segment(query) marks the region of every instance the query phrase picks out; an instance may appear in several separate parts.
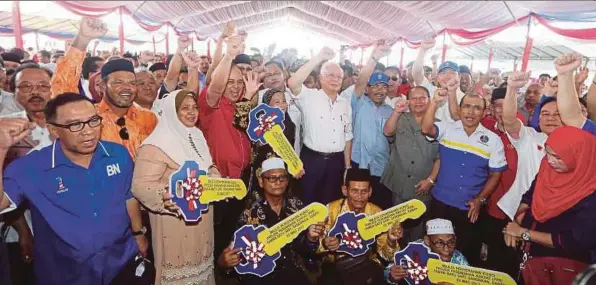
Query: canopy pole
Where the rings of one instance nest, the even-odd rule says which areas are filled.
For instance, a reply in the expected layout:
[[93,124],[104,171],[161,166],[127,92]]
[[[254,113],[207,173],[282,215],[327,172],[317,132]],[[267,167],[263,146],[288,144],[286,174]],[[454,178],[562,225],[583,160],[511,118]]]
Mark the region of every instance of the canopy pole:
[[169,25],[166,25],[165,43],[166,52],[166,56],[170,55],[169,50]]
[[124,31],[122,13],[122,7],[121,7],[118,9],[119,13],[119,22],[120,20],[118,33],[119,35],[119,42],[120,52],[120,56],[123,56],[124,54]]
[[195,51],[194,44],[194,36],[192,37],[190,37],[191,43],[191,50],[194,51]]
[[490,47],[489,52],[488,60],[488,64],[487,73],[490,71],[491,67],[491,65],[494,55],[493,47]]
[[531,22],[532,17],[529,17],[528,20],[526,41],[524,51],[522,61],[521,71],[524,72],[527,70],[529,59],[533,44],[533,40],[530,36]]
[[23,38],[23,33],[21,20],[20,5],[19,1],[13,1],[12,6],[12,13],[13,25],[14,29],[13,31],[17,48],[22,49],[24,49]]
[[404,50],[404,40],[402,37],[401,41],[400,54],[400,72],[403,72],[403,66]]
[[361,56],[359,65],[362,65],[363,64],[364,52],[364,47],[361,47]]
[[40,51],[39,40],[39,35],[37,31],[35,33],[36,50],[38,52]]
[[517,61],[517,57],[515,57],[514,60],[514,64],[513,71],[517,71],[518,65]]
[[207,56],[210,60],[211,58],[211,42],[210,38],[207,38]]
[[446,36],[447,32],[445,30],[443,33],[443,41],[442,54],[442,58],[441,63],[444,63],[446,59],[447,48],[446,41]]
[[155,36],[153,33],[152,38],[153,50],[154,56],[156,53],[156,47]]

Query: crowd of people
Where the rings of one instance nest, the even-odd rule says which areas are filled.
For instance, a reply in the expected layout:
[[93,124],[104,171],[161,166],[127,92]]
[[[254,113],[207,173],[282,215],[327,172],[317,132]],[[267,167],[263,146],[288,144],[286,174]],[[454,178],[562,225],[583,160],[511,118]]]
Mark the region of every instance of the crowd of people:
[[[409,269],[393,262],[395,254],[410,243],[423,243],[443,261],[504,272],[523,285],[571,284],[573,278],[596,260],[596,223],[596,178],[593,160],[596,156],[596,80],[586,87],[588,72],[579,53],[564,54],[553,62],[557,75],[542,74],[537,78],[524,71],[479,73],[449,60],[439,64],[437,55],[431,56],[431,66],[424,66],[435,40],[423,41],[416,59],[402,70],[379,62],[390,53],[392,42],[378,41],[362,66],[345,59],[346,48],[339,49],[339,63],[334,50],[326,47],[309,59],[299,59],[294,48],[274,55],[275,46],[252,56],[245,54],[246,34],[228,23],[217,40],[213,58],[188,50],[191,42],[187,36],[179,36],[175,54],[160,56],[148,51],[136,55],[97,51],[96,40],[108,31],[99,19],[83,18],[76,36],[66,52],[3,50],[0,71],[0,206],[0,284],[199,284],[203,285],[224,284],[405,284]],[[313,224],[282,249],[273,272],[263,277],[237,274],[232,268],[245,261],[240,249],[231,247],[234,232],[245,224],[271,227],[313,202],[326,203],[329,214],[325,222]],[[242,179],[249,190],[246,198],[214,202],[198,223],[184,222],[169,190],[169,177],[187,161],[194,161],[211,177]],[[395,222],[387,232],[378,235],[368,253],[356,258],[337,251],[343,240],[326,235],[343,212],[371,215],[413,199],[422,201],[428,210],[418,219]],[[270,145],[250,141],[247,132],[250,111],[261,103],[278,108],[284,113],[284,134],[304,164],[303,170],[292,176]]]

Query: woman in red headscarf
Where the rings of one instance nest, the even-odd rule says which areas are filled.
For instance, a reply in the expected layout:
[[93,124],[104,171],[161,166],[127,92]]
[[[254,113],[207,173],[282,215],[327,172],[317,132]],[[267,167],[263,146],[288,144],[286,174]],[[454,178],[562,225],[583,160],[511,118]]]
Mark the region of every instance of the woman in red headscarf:
[[530,189],[524,196],[516,217],[516,222],[509,223],[503,231],[507,245],[515,247],[523,240],[521,248],[526,260],[522,272],[526,285],[571,284],[575,276],[593,262],[590,255],[596,248],[596,182],[596,137],[585,131],[572,127],[561,127],[551,134],[545,144],[546,156],[541,163],[539,171]]

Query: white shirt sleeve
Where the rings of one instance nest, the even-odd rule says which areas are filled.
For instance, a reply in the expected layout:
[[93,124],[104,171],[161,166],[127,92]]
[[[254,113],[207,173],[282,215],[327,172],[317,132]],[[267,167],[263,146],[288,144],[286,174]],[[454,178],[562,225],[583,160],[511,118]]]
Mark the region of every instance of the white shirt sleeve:
[[497,138],[493,143],[493,147],[490,153],[489,162],[489,170],[492,172],[501,172],[505,170],[506,170],[507,164],[507,163],[504,151],[504,146],[502,142],[502,140]]
[[530,127],[524,126],[520,119],[516,119],[520,122],[521,127],[519,131],[519,138],[516,138],[512,137],[508,132],[507,135],[511,143],[518,152],[522,151],[524,143],[529,139],[529,137],[535,135],[532,133],[537,133],[534,129]]

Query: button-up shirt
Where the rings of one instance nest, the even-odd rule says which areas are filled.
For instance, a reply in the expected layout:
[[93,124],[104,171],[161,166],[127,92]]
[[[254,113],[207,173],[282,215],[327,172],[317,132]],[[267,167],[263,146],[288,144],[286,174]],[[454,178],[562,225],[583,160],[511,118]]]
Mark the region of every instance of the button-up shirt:
[[141,144],[153,131],[157,123],[157,116],[150,111],[141,107],[138,107],[133,103],[124,116],[125,120],[125,126],[127,129],[129,136],[128,140],[121,139],[119,132],[123,128],[115,123],[120,117],[113,112],[104,100],[95,105],[98,115],[103,118],[102,125],[101,139],[107,141],[114,142],[123,145],[129,152],[133,159],[136,159],[137,151]]
[[130,229],[130,221],[125,202],[132,197],[130,190],[133,168],[133,162],[125,148],[111,142],[100,142],[87,169],[74,164],[65,155],[58,140],[53,145],[19,159],[8,166],[3,177],[3,186],[11,204],[5,211],[9,211],[25,200],[29,201],[35,230],[34,267],[37,284],[91,284],[108,284],[139,251]]
[[352,147],[352,160],[359,164],[359,168],[365,169],[369,169],[373,176],[381,176],[389,160],[389,144],[388,139],[383,133],[383,128],[385,123],[390,116],[393,110],[391,107],[383,102],[380,106],[376,106],[374,102],[366,95],[357,96],[354,92],[351,99],[351,105],[354,116],[354,139]]
[[10,115],[11,114],[22,111],[25,109],[17,102],[15,97],[13,93],[10,93],[0,89],[0,116]]
[[203,131],[213,159],[223,177],[240,178],[243,170],[247,167],[250,162],[250,156],[251,150],[249,138],[246,133],[234,126],[235,104],[231,102],[226,98],[222,96],[215,107],[210,107],[206,100],[206,88],[198,98],[199,104],[199,127]]
[[501,172],[507,169],[503,143],[497,135],[480,124],[472,134],[468,136],[461,121],[452,122],[435,122],[436,138],[439,143],[439,151],[441,162],[436,184],[432,192],[433,197],[443,203],[467,211],[466,203],[476,197],[482,190],[488,178],[489,172]]
[[303,142],[305,146],[317,152],[330,153],[343,152],[347,141],[351,141],[353,137],[352,128],[352,112],[350,102],[341,96],[337,96],[335,102],[322,90],[312,89],[302,86],[301,94],[294,96],[299,107],[303,113],[302,119],[304,128],[303,135]]

